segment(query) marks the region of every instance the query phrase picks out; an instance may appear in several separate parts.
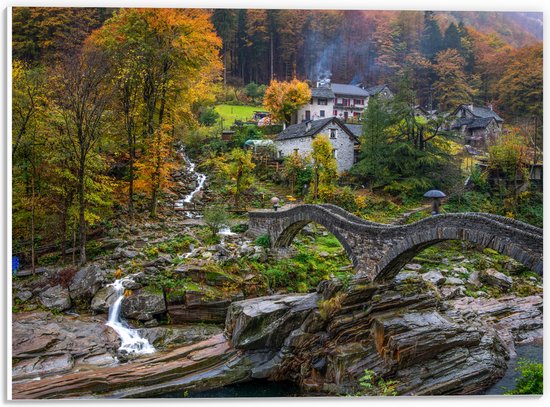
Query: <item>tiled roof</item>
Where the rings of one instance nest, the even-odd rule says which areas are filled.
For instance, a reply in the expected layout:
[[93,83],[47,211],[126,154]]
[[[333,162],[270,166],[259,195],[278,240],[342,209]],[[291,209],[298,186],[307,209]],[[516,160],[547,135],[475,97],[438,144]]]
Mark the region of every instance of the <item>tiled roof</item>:
[[503,119],[495,112],[492,109],[484,107],[480,107],[474,106],[473,109],[472,113],[476,116],[480,118],[493,118],[497,121],[503,122]]
[[369,93],[365,90],[359,87],[354,85],[342,84],[332,83],[331,88],[335,95],[342,95],[353,96],[368,97]]

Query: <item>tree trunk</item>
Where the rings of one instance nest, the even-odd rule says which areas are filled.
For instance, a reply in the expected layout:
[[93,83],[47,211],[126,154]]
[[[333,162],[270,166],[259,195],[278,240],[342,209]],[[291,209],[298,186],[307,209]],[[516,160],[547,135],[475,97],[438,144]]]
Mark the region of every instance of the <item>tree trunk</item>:
[[[31,191],[32,189],[31,196],[31,264],[32,274],[35,275],[35,177],[34,162],[32,166],[31,185]],[[33,144],[33,151],[34,149],[34,142]],[[33,162],[34,160],[34,153],[33,155]]]
[[81,151],[80,165],[78,174],[79,178],[79,182],[78,186],[79,192],[79,252],[80,256],[79,261],[79,265],[84,265],[86,262],[86,251],[85,247],[86,243],[86,232],[85,209],[85,187],[84,183],[85,171],[85,154]]

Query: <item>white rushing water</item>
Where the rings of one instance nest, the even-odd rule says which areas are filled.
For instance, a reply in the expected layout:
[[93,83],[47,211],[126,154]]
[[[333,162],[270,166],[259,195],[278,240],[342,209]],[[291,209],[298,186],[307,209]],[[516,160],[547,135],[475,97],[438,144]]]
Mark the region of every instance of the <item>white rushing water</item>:
[[118,351],[125,351],[132,354],[147,354],[155,352],[155,348],[151,345],[147,339],[141,337],[138,331],[129,327],[125,320],[121,320],[121,304],[124,297],[125,290],[123,284],[126,281],[132,281],[130,278],[127,277],[117,280],[110,285],[116,290],[117,298],[109,310],[109,317],[106,325],[114,329],[121,338],[121,345]]
[[[199,191],[203,189],[206,179],[206,175],[201,173],[196,172],[195,169],[196,164],[190,161],[189,159],[182,150],[179,151],[183,154],[184,160],[187,166],[187,172],[195,176],[197,183],[197,187],[190,193],[183,198],[175,202],[175,208],[183,208],[186,203],[191,203],[193,198]],[[186,216],[193,217],[193,216],[190,212],[186,212]]]

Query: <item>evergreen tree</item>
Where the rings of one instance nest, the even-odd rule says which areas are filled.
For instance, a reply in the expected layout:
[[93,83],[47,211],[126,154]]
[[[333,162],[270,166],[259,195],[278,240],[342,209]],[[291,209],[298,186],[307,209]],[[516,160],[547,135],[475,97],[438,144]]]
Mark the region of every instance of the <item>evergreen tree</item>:
[[424,29],[422,38],[421,43],[421,51],[423,55],[428,59],[433,62],[437,53],[443,49],[443,40],[439,25],[432,11],[426,11],[424,17]]
[[455,49],[460,52],[462,50],[461,39],[460,33],[456,25],[452,22],[448,27],[445,32],[443,41],[444,49]]

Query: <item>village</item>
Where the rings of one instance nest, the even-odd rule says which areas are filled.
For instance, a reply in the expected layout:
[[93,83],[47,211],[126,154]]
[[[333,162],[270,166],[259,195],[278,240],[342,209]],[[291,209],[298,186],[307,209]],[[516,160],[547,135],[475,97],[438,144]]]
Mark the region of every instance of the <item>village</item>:
[[543,342],[543,227],[542,14],[509,12],[241,9],[16,7],[12,9],[12,171],[11,268],[8,298],[11,302],[11,394],[14,399],[86,399],[230,397],[312,397],[542,394]]

